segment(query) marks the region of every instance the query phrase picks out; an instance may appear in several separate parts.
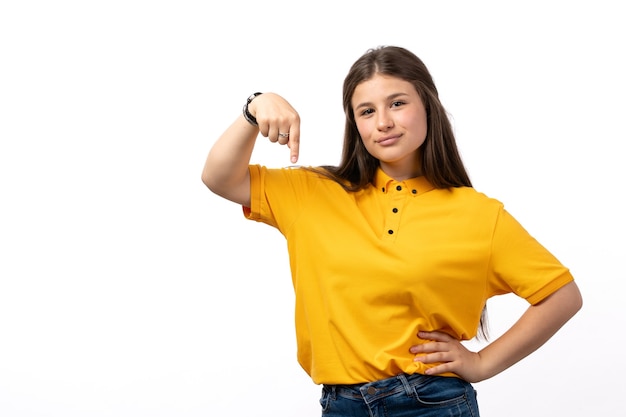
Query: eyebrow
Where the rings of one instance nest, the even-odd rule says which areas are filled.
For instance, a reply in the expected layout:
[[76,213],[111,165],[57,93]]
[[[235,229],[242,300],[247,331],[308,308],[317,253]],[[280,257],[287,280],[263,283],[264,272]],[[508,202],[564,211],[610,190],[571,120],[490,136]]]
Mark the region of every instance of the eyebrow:
[[[407,96],[410,94],[402,92],[397,92],[399,93],[394,93],[385,98],[388,102],[402,96]],[[373,103],[369,102],[363,102],[354,107],[354,110],[356,110],[363,107],[372,107]]]

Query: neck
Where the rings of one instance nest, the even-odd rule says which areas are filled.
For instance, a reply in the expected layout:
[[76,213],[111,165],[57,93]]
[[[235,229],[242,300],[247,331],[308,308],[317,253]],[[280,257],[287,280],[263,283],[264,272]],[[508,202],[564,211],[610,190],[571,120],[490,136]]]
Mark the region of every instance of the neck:
[[398,166],[381,162],[380,165],[381,169],[390,177],[397,181],[403,181],[410,178],[415,178],[423,175],[420,167],[418,166],[406,167]]

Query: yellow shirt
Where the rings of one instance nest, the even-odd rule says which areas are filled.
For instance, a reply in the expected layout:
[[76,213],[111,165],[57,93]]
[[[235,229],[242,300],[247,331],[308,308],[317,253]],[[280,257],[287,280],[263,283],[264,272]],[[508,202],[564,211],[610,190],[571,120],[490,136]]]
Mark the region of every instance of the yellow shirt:
[[251,208],[243,208],[246,217],[275,227],[286,237],[296,302],[295,317],[299,363],[317,384],[347,384],[369,382],[404,373],[423,373],[428,366],[414,361],[408,350],[411,345],[425,342],[417,337],[418,330],[441,330],[461,340],[468,340],[476,335],[481,313],[489,296],[513,292],[534,305],[573,279],[568,269],[540,244],[504,209],[502,204],[469,187],[436,189],[423,177],[397,182],[378,169],[374,185],[355,193],[347,192],[333,181],[301,168],[268,169],[258,165],[251,165]]

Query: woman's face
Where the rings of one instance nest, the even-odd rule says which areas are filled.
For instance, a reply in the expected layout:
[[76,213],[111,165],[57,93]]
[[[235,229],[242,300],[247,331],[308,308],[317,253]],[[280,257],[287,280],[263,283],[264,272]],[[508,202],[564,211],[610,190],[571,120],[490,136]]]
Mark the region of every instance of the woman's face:
[[412,84],[399,78],[380,74],[375,74],[372,78],[359,84],[354,91],[351,103],[353,107],[356,125],[364,145],[368,152],[380,161],[381,168],[389,175],[397,180],[401,180],[421,175],[421,168],[419,154],[419,148],[424,142],[427,132],[427,115],[421,99]]

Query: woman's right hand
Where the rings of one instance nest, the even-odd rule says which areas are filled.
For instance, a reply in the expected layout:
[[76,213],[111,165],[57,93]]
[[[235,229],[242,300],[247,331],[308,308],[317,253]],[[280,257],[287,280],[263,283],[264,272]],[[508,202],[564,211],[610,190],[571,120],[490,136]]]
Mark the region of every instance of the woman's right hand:
[[290,161],[293,163],[297,162],[299,154],[300,124],[300,118],[298,112],[282,97],[274,93],[264,93],[254,98],[248,105],[249,112],[256,118],[261,135],[268,138],[272,142],[288,146],[290,150]]

